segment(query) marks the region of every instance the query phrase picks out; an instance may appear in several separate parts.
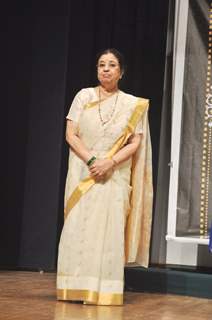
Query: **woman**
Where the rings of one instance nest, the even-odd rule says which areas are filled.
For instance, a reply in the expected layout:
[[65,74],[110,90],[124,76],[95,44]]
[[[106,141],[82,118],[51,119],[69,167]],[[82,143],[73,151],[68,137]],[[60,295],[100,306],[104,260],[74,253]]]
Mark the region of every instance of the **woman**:
[[136,97],[125,93],[119,89],[118,84],[124,72],[123,60],[121,55],[116,49],[107,49],[99,55],[97,61],[97,75],[99,82],[98,87],[82,89],[75,97],[67,117],[67,123],[66,138],[71,150],[69,160],[69,168],[67,176],[65,195],[65,222],[60,241],[59,249],[57,283],[57,294],[58,300],[65,300],[82,301],[86,304],[107,305],[123,305],[123,281],[124,263],[129,262],[136,262],[144,266],[148,266],[149,241],[150,237],[152,192],[151,151],[147,118],[148,100]]

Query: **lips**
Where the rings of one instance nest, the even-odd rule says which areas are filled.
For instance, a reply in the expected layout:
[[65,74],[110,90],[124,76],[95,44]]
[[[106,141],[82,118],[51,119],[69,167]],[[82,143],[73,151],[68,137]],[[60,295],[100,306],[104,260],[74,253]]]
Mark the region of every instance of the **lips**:
[[101,75],[104,77],[102,78],[110,78],[110,75],[106,74]]

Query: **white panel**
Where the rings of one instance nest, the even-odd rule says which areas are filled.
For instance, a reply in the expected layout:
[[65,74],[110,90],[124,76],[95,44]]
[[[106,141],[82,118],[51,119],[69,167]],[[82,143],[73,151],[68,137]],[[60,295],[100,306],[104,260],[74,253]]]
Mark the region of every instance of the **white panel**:
[[167,235],[166,238],[167,241],[173,241],[181,243],[187,243],[194,244],[207,245],[208,247],[209,243],[209,238],[192,237],[174,237]]
[[166,263],[168,264],[185,265],[192,266],[196,266],[197,262],[197,252],[198,246],[197,244],[189,243],[183,243],[170,240],[167,244],[167,256]]
[[177,199],[178,189],[179,160],[180,150],[181,127],[182,107],[183,88],[184,70],[185,57],[186,39],[187,30],[188,10],[188,0],[179,0],[176,5],[175,21],[175,42],[174,63],[173,88],[172,107],[173,105],[172,114],[172,126],[171,149],[171,164],[170,181],[169,194],[168,217],[168,226],[167,231],[169,236],[175,236],[176,232]]
[[172,107],[172,126],[171,149],[171,162],[169,196],[168,212],[167,241],[167,247],[166,264],[172,264],[189,265],[194,266],[197,262],[198,239],[190,238],[176,237],[177,200],[178,192],[179,161],[180,153],[181,126],[182,112],[182,106],[184,74],[185,55],[187,31],[189,0],[176,0],[175,25],[174,49],[173,70],[173,84]]

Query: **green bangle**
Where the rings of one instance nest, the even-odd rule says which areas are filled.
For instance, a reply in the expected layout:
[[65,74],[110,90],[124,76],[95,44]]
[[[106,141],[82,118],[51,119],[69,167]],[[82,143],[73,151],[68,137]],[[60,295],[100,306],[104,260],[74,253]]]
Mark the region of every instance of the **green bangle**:
[[96,158],[97,157],[93,156],[87,161],[86,165],[87,163],[87,166],[91,166],[94,162],[96,159]]

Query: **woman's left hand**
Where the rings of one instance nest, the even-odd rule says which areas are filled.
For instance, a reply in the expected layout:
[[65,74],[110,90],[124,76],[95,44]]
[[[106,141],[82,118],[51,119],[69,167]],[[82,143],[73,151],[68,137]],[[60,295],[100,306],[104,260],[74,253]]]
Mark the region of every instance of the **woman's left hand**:
[[106,174],[113,168],[114,164],[113,160],[109,159],[97,159],[89,168],[89,170],[91,174],[94,178],[99,180],[100,179],[102,178],[103,179]]

